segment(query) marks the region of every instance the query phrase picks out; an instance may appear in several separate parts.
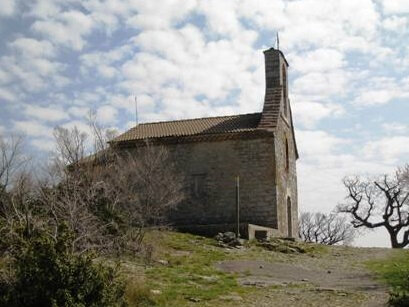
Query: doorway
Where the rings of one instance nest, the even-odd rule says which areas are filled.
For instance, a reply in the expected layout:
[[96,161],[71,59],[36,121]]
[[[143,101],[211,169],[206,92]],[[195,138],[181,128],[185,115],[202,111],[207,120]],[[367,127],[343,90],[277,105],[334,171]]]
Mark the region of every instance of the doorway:
[[292,209],[291,200],[289,196],[287,198],[287,219],[288,233],[288,237],[293,237],[292,228]]

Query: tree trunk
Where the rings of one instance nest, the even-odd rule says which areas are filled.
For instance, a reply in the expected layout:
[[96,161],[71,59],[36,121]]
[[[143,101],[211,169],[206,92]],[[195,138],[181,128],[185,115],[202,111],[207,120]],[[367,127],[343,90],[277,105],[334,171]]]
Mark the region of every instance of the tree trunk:
[[400,243],[399,244],[397,236],[399,234],[396,232],[391,231],[393,230],[388,230],[390,235],[391,245],[392,248],[404,248],[408,243],[404,241]]

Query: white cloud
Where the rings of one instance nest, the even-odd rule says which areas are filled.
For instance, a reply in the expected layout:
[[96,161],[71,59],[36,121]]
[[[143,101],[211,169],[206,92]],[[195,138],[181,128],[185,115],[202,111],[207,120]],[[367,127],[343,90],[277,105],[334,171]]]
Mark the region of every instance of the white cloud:
[[409,126],[401,123],[395,122],[389,122],[387,123],[383,123],[382,126],[383,130],[388,133],[393,134],[399,133],[400,134],[405,133],[409,131]]
[[9,83],[12,79],[12,77],[9,73],[4,70],[1,70],[0,68],[0,84],[5,84]]
[[126,23],[131,26],[141,29],[162,29],[171,27],[175,23],[181,20],[198,5],[196,0],[186,0],[182,1],[176,0],[161,0],[160,5],[156,5],[152,2],[143,0],[135,0],[130,3],[129,9],[132,13],[136,10],[137,13],[127,19]]
[[[250,104],[249,101],[262,99],[263,61],[262,52],[253,50],[251,46],[257,38],[257,34],[252,31],[243,31],[231,40],[223,39],[207,42],[197,27],[188,25],[180,29],[174,30],[146,31],[135,37],[133,41],[141,48],[141,52],[135,55],[133,59],[123,64],[121,74],[125,80],[121,84],[122,88],[128,92],[152,97],[159,105],[162,113],[160,117],[181,118],[211,114],[217,110],[226,111],[227,107],[221,108],[220,103],[235,90],[239,93],[234,102],[236,108],[228,108],[234,111],[256,111],[260,104]],[[203,96],[201,101],[197,101],[199,96]],[[251,97],[250,92],[258,94]],[[158,118],[150,113],[149,117]]]
[[206,21],[208,26],[214,34],[225,35],[235,35],[239,33],[242,29],[241,25],[237,17],[237,9],[239,5],[239,1],[228,1],[210,0],[205,1],[200,1],[197,10],[206,16]]
[[75,92],[74,94],[74,98],[72,101],[72,103],[78,106],[91,108],[89,107],[93,105],[93,104],[101,101],[101,94],[94,90],[90,91],[83,91]]
[[34,31],[43,35],[55,43],[79,51],[85,46],[86,42],[84,37],[90,34],[94,25],[91,17],[79,11],[72,10],[60,13],[61,14],[56,15],[54,19],[38,20],[33,23],[31,27]]
[[374,77],[366,79],[365,86],[359,88],[356,92],[356,96],[353,103],[360,106],[380,105],[388,103],[396,99],[407,98],[409,97],[409,84],[408,80],[404,79],[401,80],[389,77]]
[[332,95],[344,96],[347,94],[346,90],[348,90],[347,84],[350,78],[349,73],[343,70],[335,70],[328,72],[312,72],[305,74],[293,81],[293,93],[300,95],[312,95],[317,97],[326,98]]
[[332,135],[327,132],[320,130],[297,130],[297,139],[299,147],[300,153],[305,159],[318,160],[323,156],[331,155],[338,153],[341,146],[347,144],[351,141],[344,139],[340,138]]
[[4,56],[0,58],[0,70],[2,70],[9,82],[14,81],[14,87],[19,88],[19,92],[38,92],[52,85],[55,87],[60,87],[65,85],[70,81],[61,75],[65,68],[63,64],[43,58],[31,57],[28,52],[25,54],[14,54],[11,56]]
[[[52,17],[60,13],[62,1],[60,0],[35,0],[37,1],[32,1],[29,5],[29,11],[27,14],[32,17],[44,19]],[[65,2],[69,2],[68,0]]]
[[68,129],[72,129],[76,128],[81,132],[83,132],[87,134],[87,135],[91,135],[91,129],[89,125],[85,122],[80,120],[75,120],[63,124],[62,127]]
[[117,109],[111,106],[107,105],[105,106],[103,106],[97,109],[97,113],[96,113],[98,121],[104,124],[110,124],[115,123],[117,119],[118,113]]
[[14,121],[13,124],[13,130],[23,133],[28,136],[41,137],[52,137],[52,128],[48,127],[37,121],[29,120],[25,121]]
[[26,105],[24,112],[26,116],[30,118],[34,118],[40,120],[44,122],[45,121],[53,122],[60,121],[65,119],[69,119],[67,114],[61,107],[55,106],[51,106],[43,107],[36,105]]
[[307,128],[312,128],[321,120],[328,117],[344,115],[345,111],[341,105],[328,103],[326,104],[316,102],[306,101],[301,101],[296,103],[292,103],[294,120],[298,124],[300,124]]
[[89,113],[90,109],[86,107],[81,107],[73,106],[68,109],[67,112],[71,115],[78,118],[85,118]]
[[131,2],[127,1],[105,0],[90,0],[92,1],[83,2],[82,4],[91,14],[92,19],[97,23],[102,25],[106,32],[110,34],[118,28],[121,19],[127,16],[131,15],[135,13],[130,6]]
[[406,28],[408,24],[408,20],[406,17],[392,16],[388,18],[387,18],[382,21],[383,28],[387,29],[385,30],[400,32],[405,32]]
[[132,53],[132,49],[130,45],[125,45],[106,52],[99,52],[87,53],[80,56],[81,66],[81,70],[83,73],[94,74],[93,72],[95,71],[99,77],[110,79],[116,77],[116,76],[121,77],[117,68],[119,62]]
[[361,93],[355,98],[354,103],[355,104],[362,106],[380,105],[388,103],[398,98],[405,98],[409,97],[409,91],[397,88],[390,88],[388,89],[378,89],[380,90],[362,89],[366,92]]
[[15,0],[3,0],[1,1],[0,10],[0,16],[13,16],[16,10],[17,1]]
[[5,88],[0,88],[0,100],[15,101],[16,99],[16,95],[11,91]]
[[394,14],[404,14],[409,13],[409,2],[405,0],[383,0],[381,1],[385,13]]
[[291,54],[287,57],[291,64],[292,69],[299,72],[303,73],[314,72],[324,72],[338,69],[342,68],[346,65],[346,61],[344,59],[344,54],[337,50],[324,48],[320,48],[309,52],[292,55]]
[[9,47],[14,51],[21,53],[23,57],[29,57],[42,58],[53,57],[56,55],[56,51],[53,45],[48,41],[43,40],[41,41],[31,38],[23,37],[19,38],[8,44]]
[[392,137],[383,138],[369,142],[363,147],[362,151],[365,157],[371,159],[377,158],[390,163],[397,163],[401,157],[402,158],[406,157],[409,153],[409,136],[390,136]]
[[375,36],[379,19],[379,15],[376,10],[374,3],[370,0],[357,1],[353,0],[329,1],[321,0],[288,1],[285,11],[287,20],[281,32],[282,42],[285,49],[295,46],[301,48],[305,48],[309,46],[332,47],[342,49],[347,45],[351,48],[368,51],[367,45]]
[[256,2],[252,0],[243,0],[238,3],[237,8],[239,15],[250,21],[255,24],[258,28],[263,29],[271,29],[275,30],[281,28],[288,23],[288,19],[285,15],[284,8],[285,10],[285,5],[284,1],[279,0],[259,1]]
[[62,75],[67,66],[55,60],[57,53],[54,47],[49,41],[43,40],[38,40],[26,37],[21,37],[11,42],[7,43],[8,50],[12,52],[7,55],[0,56],[0,84],[12,84],[8,89],[9,94],[14,96],[22,95],[22,93],[28,93],[39,92],[49,87],[60,88],[70,83],[69,79]]
[[362,93],[356,98],[354,102],[356,104],[369,106],[367,105],[378,105],[387,103],[393,99],[396,95],[397,92],[393,90],[388,90],[384,89],[386,90],[369,90]]
[[32,145],[36,148],[42,151],[51,151],[55,150],[55,143],[54,139],[50,138],[34,138],[30,140],[31,145]]
[[[135,103],[135,96],[133,95],[111,94],[107,94],[104,98],[105,103],[117,109],[126,110],[128,114],[129,114],[133,117],[135,117],[136,108]],[[154,100],[151,96],[144,94],[140,94],[142,95],[137,95],[137,104],[138,112],[140,117],[144,117],[148,113],[154,112],[155,104]],[[138,93],[133,93],[136,94]]]

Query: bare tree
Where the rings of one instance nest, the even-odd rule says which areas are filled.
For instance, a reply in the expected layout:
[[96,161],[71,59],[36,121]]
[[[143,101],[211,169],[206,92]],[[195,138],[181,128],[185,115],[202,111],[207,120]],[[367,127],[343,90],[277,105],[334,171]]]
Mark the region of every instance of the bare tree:
[[4,192],[10,184],[12,178],[27,160],[22,154],[23,140],[22,136],[11,136],[5,140],[0,134],[0,193]]
[[299,235],[302,240],[306,242],[318,243],[327,245],[344,244],[350,244],[353,240],[356,234],[355,230],[348,222],[346,218],[335,213],[326,214],[322,213],[314,213],[306,212],[301,214],[299,221]]
[[127,248],[138,249],[143,238],[146,227],[164,223],[170,209],[178,204],[183,197],[183,178],[178,175],[175,168],[169,159],[168,153],[164,147],[147,145],[129,151],[117,150],[102,143],[108,140],[109,135],[90,117],[90,125],[94,140],[94,153],[85,157],[86,147],[86,136],[77,129],[68,130],[63,128],[58,128],[55,133],[57,144],[56,162],[51,173],[61,174],[56,186],[54,180],[44,181],[41,186],[41,202],[48,212],[50,219],[49,223],[53,231],[52,235],[56,237],[59,223],[65,223],[75,234],[76,238],[73,243],[73,249],[80,251],[97,248],[108,250],[115,248]]
[[119,155],[114,167],[118,176],[111,177],[116,181],[116,187],[129,207],[129,212],[132,216],[133,223],[141,226],[163,224],[167,217],[166,212],[177,204],[184,198],[183,187],[183,179],[180,173],[177,172],[175,166],[170,159],[168,151],[163,146],[154,146],[148,144],[137,151]]
[[110,148],[109,147],[109,143],[113,138],[117,136],[117,131],[114,129],[108,129],[104,127],[98,122],[95,110],[90,110],[88,116],[88,124],[90,128],[92,134],[93,140],[93,153],[103,153],[107,152]]
[[0,255],[5,252],[10,253],[18,252],[18,247],[22,240],[29,239],[35,231],[43,227],[46,222],[42,217],[42,208],[38,206],[35,183],[31,173],[26,171],[27,172],[19,172],[14,178],[13,183],[11,186],[3,196],[0,202]]
[[[19,165],[19,142],[1,143],[3,155],[2,174],[1,181],[5,191],[0,196],[0,250],[9,250],[11,240],[1,240],[2,237],[18,240],[28,236],[36,229],[40,227],[48,232],[51,237],[57,238],[61,224],[67,225],[75,237],[72,243],[72,249],[77,252],[83,252],[91,249],[110,252],[126,249],[138,252],[147,226],[164,225],[170,210],[183,199],[183,179],[177,172],[165,147],[147,145],[127,150],[118,150],[103,143],[109,139],[110,135],[94,122],[90,124],[94,139],[94,150],[90,149],[86,134],[76,129],[55,128],[54,134],[56,141],[56,153],[48,171],[48,175],[36,180],[28,173],[20,172],[20,176],[16,177],[12,185],[9,184],[11,176]],[[92,155],[86,155],[90,150]]]
[[393,176],[385,175],[375,181],[368,178],[364,179],[357,177],[349,178],[345,178],[343,182],[348,191],[347,202],[339,206],[339,211],[350,214],[353,219],[351,224],[356,228],[367,228],[371,229],[378,228],[385,228],[389,234],[392,248],[403,248],[409,244],[409,165],[397,170]]
[[86,155],[86,144],[87,134],[78,130],[78,128],[68,129],[60,127],[56,127],[54,130],[54,137],[56,144],[56,162],[61,164],[60,168],[64,168],[69,165],[73,165],[77,163],[83,159]]
[[[17,228],[24,236],[30,235],[33,229],[35,224],[33,216],[33,212],[32,191],[33,181],[30,173],[26,170],[26,166],[29,160],[23,153],[23,138],[20,136],[11,136],[4,138],[0,136],[0,239],[0,243],[5,242],[4,239],[10,237],[15,236]],[[1,244],[0,250],[10,249],[8,244]]]

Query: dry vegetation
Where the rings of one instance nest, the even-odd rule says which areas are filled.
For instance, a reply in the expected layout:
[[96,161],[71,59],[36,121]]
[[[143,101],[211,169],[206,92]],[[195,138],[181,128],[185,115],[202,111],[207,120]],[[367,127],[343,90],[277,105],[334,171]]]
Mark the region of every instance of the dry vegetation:
[[[165,149],[148,145],[137,155],[105,146],[111,136],[111,132],[106,133],[91,120],[93,155],[87,149],[87,136],[76,129],[55,129],[57,151],[41,177],[33,173],[22,150],[22,138],[0,138],[0,293],[0,304],[7,301],[10,306],[39,306],[82,306],[190,306],[271,306],[272,302],[280,302],[278,306],[316,306],[327,305],[354,306],[388,301],[387,289],[376,281],[367,268],[377,272],[398,291],[408,276],[405,271],[399,278],[387,279],[396,266],[388,266],[390,256],[394,256],[392,263],[406,263],[406,252],[380,249],[363,249],[340,246],[330,247],[322,245],[274,239],[268,242],[248,242],[241,248],[219,247],[214,239],[167,231],[152,230],[155,226],[166,224],[167,213],[183,200],[184,180],[173,166]],[[350,228],[338,216],[306,216],[304,232],[309,241],[320,241],[325,244],[334,244],[348,241]],[[393,185],[383,189],[393,196],[394,205],[389,210],[397,210],[390,216],[398,226],[407,221],[405,191]],[[359,191],[352,186],[351,191],[369,202],[369,214],[374,197],[368,185],[359,185]],[[408,178],[400,175],[402,184]],[[351,205],[355,213],[362,212]],[[31,281],[37,287],[27,287]],[[315,218],[319,227],[314,228]]]
[[[22,151],[22,142],[20,138],[0,139],[0,256],[7,264],[7,269],[0,272],[0,304],[15,306],[57,305],[73,300],[72,304],[89,305],[91,298],[75,293],[84,287],[100,293],[93,296],[93,304],[99,305],[115,299],[115,295],[121,292],[121,283],[116,281],[117,277],[99,266],[90,266],[90,272],[82,281],[78,274],[71,276],[79,267],[89,267],[89,259],[102,256],[107,257],[130,255],[136,257],[149,256],[150,251],[142,243],[147,227],[166,224],[167,213],[183,199],[183,179],[175,170],[164,148],[147,144],[137,156],[125,151],[118,152],[113,148],[105,147],[110,136],[92,122],[94,149],[90,156],[87,147],[87,136],[75,128],[71,130],[60,128],[55,129],[56,151],[52,159],[40,176],[30,168]],[[38,291],[32,292],[29,287],[23,287],[24,291],[19,290],[29,279],[36,283]],[[66,275],[47,274],[60,265],[64,266],[55,272],[68,270]],[[60,285],[51,295],[45,294],[53,285]],[[68,286],[74,279],[76,287]],[[41,253],[49,248],[50,253]],[[57,282],[52,280],[65,277]],[[66,264],[59,259],[67,259]],[[117,289],[114,293],[108,289]],[[34,270],[40,273],[33,275]]]

